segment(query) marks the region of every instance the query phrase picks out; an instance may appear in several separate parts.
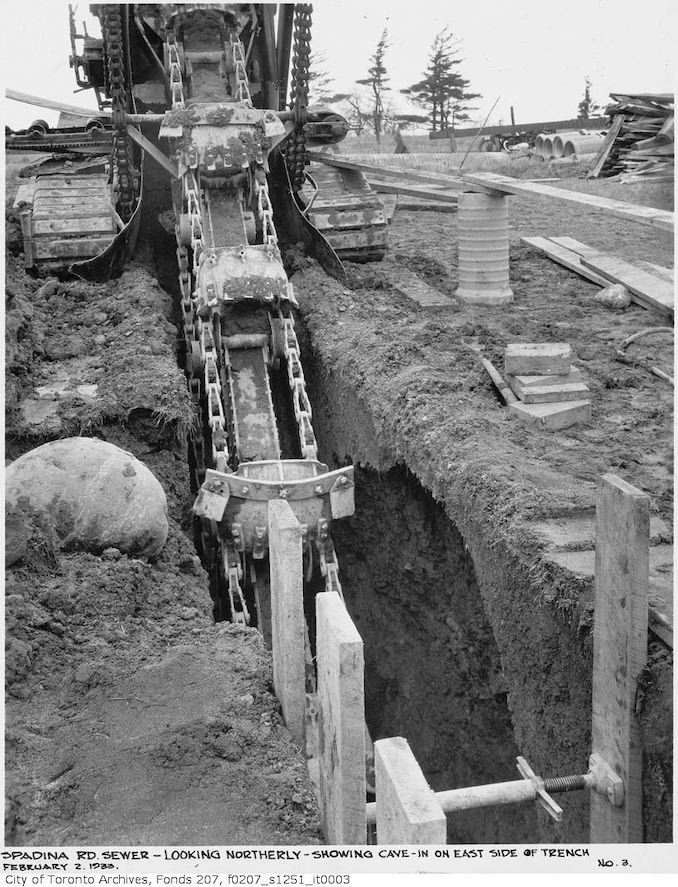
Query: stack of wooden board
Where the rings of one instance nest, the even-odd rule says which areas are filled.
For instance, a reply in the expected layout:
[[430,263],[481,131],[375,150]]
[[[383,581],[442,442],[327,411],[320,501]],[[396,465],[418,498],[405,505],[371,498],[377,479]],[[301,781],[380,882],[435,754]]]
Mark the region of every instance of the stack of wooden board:
[[566,343],[516,343],[506,345],[504,368],[506,380],[518,401],[509,404],[509,414],[538,427],[554,430],[563,429],[582,421],[588,421],[591,417],[591,404],[588,387],[583,381],[581,373],[571,362],[572,355],[570,345]]
[[674,94],[611,94],[613,102],[606,110],[612,119],[612,124],[588,173],[587,178],[606,177],[621,174],[621,181],[674,181]]
[[632,263],[601,251],[569,237],[522,237],[520,241],[544,251],[550,258],[602,287],[606,287],[613,283],[620,283],[627,288],[633,301],[648,309],[655,309],[673,320],[674,312],[674,287],[672,270],[647,262]]

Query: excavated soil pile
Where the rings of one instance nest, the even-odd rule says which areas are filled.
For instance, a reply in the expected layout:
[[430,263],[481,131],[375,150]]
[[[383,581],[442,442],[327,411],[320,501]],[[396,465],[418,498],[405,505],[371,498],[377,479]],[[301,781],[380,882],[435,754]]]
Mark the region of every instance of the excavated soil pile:
[[[617,312],[595,302],[596,287],[519,242],[520,234],[567,235],[618,255],[673,266],[672,235],[641,225],[589,214],[573,204],[510,197],[512,304],[499,308],[466,307],[452,298],[457,284],[456,215],[398,211],[390,230],[391,251],[381,266],[348,266],[348,282],[330,281],[313,262],[303,263],[293,278],[308,336],[303,348],[322,458],[334,465],[353,460],[368,469],[357,476],[358,513],[335,529],[348,606],[364,634],[374,735],[405,735],[435,789],[514,778],[515,747],[543,777],[585,772],[590,751],[593,561],[596,483],[601,474],[612,472],[651,495],[653,578],[671,588],[673,387],[649,373],[648,364],[673,373],[671,337],[646,338],[629,348],[635,367],[614,361],[615,351],[624,338],[644,328],[667,325],[664,317],[635,305]],[[488,357],[501,369],[507,342],[568,342],[593,398],[593,421],[556,432],[540,431],[508,417],[478,358]],[[644,745],[645,840],[664,841],[671,837],[671,650],[650,634],[648,683],[641,707]],[[588,809],[582,794],[564,797],[565,821],[557,826],[538,811],[541,840],[588,840]],[[405,268],[450,297],[449,307],[427,311],[396,290]],[[484,840],[523,840],[526,820],[487,816],[477,834]],[[500,695],[505,692],[512,729],[502,731]],[[443,507],[451,530],[429,511],[437,502]],[[470,574],[476,593],[474,615],[468,612]],[[405,467],[417,481],[408,495]],[[464,670],[463,659],[470,649],[473,666]],[[484,719],[493,705],[492,728]],[[450,533],[462,534],[451,548]],[[469,557],[453,561],[465,547]],[[629,200],[648,196],[631,191]]]
[[91,434],[133,453],[153,471],[168,497],[169,539],[153,564],[108,549],[100,556],[78,550],[60,550],[44,533],[14,515],[14,533],[25,554],[6,572],[6,843],[12,845],[133,844],[303,844],[321,842],[318,810],[303,758],[283,724],[273,692],[270,658],[257,631],[213,623],[207,578],[194,549],[185,438],[194,417],[182,372],[178,369],[171,300],[152,277],[150,254],[142,244],[136,260],[118,280],[105,285],[32,278],[23,272],[16,220],[10,216],[7,227],[6,324],[7,456],[11,459],[50,439]]

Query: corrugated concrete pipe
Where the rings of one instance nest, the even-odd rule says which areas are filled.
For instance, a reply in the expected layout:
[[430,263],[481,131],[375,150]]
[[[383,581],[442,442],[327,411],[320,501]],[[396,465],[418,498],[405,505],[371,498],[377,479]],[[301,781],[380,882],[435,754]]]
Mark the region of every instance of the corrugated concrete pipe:
[[545,133],[541,133],[536,136],[535,141],[535,151],[538,156],[543,156],[543,150],[545,137]]
[[552,138],[553,157],[559,158],[563,155],[565,142],[578,136],[578,131],[567,131],[555,134]]
[[553,138],[549,135],[545,135],[543,143],[543,150],[542,155],[546,160],[550,159],[553,155]]
[[503,304],[512,300],[513,294],[509,286],[509,246],[507,198],[477,193],[464,192],[459,194],[457,220],[458,242],[458,275],[459,285],[455,294],[460,301],[490,306]]
[[601,134],[581,136],[569,139],[564,143],[562,156],[567,157],[589,153],[597,152],[604,137],[601,132]]

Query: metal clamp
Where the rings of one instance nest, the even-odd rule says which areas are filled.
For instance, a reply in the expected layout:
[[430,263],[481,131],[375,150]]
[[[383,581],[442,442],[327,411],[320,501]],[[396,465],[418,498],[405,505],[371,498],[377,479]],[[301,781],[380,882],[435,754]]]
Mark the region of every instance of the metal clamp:
[[619,807],[623,805],[625,793],[623,780],[599,754],[591,753],[589,760],[589,770],[584,778],[589,788],[599,794],[607,797],[610,803],[614,806]]
[[562,822],[563,814],[563,810],[553,799],[544,788],[544,780],[535,774],[525,759],[519,756],[517,759],[517,768],[523,778],[530,781],[534,784],[536,792],[536,800],[555,821]]

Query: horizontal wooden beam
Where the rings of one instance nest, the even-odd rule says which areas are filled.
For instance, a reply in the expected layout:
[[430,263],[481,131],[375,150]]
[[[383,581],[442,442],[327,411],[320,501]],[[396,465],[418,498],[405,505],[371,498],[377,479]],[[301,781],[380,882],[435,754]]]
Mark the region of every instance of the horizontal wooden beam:
[[134,141],[174,178],[179,178],[178,165],[169,158],[152,142],[148,139],[135,127],[127,125],[126,129],[129,136]]
[[604,278],[582,264],[580,255],[551,239],[543,237],[521,237],[521,242],[540,250],[544,252],[548,257],[572,271],[577,273],[591,282],[605,288],[609,282]]
[[384,182],[376,180],[369,176],[369,182],[373,189],[379,193],[397,194],[406,196],[419,198],[441,203],[458,204],[458,195],[455,193],[451,193],[422,187],[418,187],[410,183],[393,181],[389,182]]
[[[307,152],[309,160],[334,167],[363,172],[369,177],[371,175],[378,179],[393,178],[414,183],[460,191],[465,191],[469,190],[468,186],[458,177],[447,174],[415,170],[406,167],[396,168],[383,164],[367,163],[348,157],[312,150]],[[383,155],[391,162],[397,163],[394,155]]]
[[582,263],[587,267],[606,278],[613,283],[619,283],[626,287],[634,299],[647,307],[651,307],[673,318],[674,314],[674,301],[673,284],[667,282],[655,275],[626,261],[604,253],[599,253],[593,256],[582,257]]
[[[111,117],[112,113],[110,109],[87,109],[33,95],[10,89],[6,89],[5,94],[8,99],[50,110],[54,110],[74,116],[85,118],[103,118]],[[165,118],[163,114],[126,114],[126,123],[155,123],[160,122]]]
[[551,198],[572,202],[585,206],[591,210],[645,224],[670,232],[674,232],[674,213],[645,206],[636,205],[588,194],[582,193],[486,172],[461,173],[465,182],[484,188],[494,189],[504,193]]

